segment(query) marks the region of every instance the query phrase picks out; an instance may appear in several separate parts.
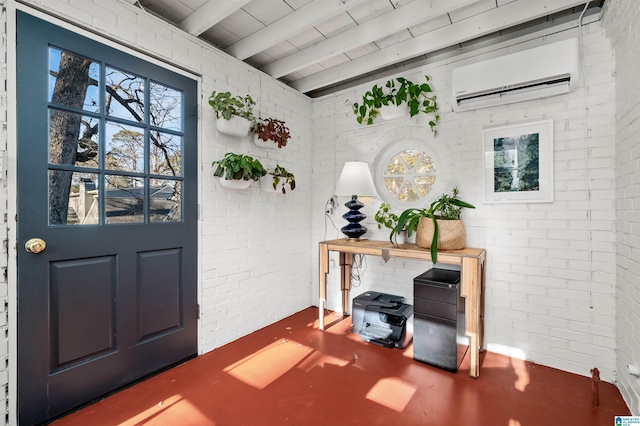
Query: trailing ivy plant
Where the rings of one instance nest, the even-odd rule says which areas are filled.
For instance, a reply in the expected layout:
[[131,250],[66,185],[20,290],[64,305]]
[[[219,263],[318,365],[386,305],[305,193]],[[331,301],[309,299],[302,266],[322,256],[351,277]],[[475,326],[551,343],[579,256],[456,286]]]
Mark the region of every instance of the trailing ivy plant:
[[283,167],[278,165],[276,165],[275,169],[271,172],[267,173],[273,176],[273,180],[272,184],[275,191],[276,190],[280,182],[284,180],[281,190],[283,194],[287,194],[286,193],[285,185],[289,185],[290,190],[295,190],[296,186],[295,178],[294,174],[290,172]]
[[439,118],[437,111],[438,108],[435,96],[429,84],[430,77],[425,74],[426,82],[421,84],[415,83],[402,77],[388,80],[384,86],[374,85],[371,90],[366,92],[363,96],[361,103],[353,103],[353,111],[359,124],[363,124],[371,125],[379,114],[379,110],[382,106],[395,105],[399,106],[403,103],[407,103],[411,118],[421,112],[432,116],[428,123],[435,136],[436,132],[435,127]]
[[218,177],[222,177],[228,180],[249,180],[258,181],[260,177],[265,176],[267,172],[259,160],[258,160],[246,155],[229,152],[225,154],[225,156],[222,160],[214,161],[211,167],[215,167],[214,176]]
[[209,105],[214,109],[217,118],[223,117],[225,120],[230,120],[233,115],[242,117],[252,122],[255,122],[255,118],[253,114],[253,108],[256,103],[249,95],[245,96],[232,96],[230,92],[219,92],[213,91],[208,100]]

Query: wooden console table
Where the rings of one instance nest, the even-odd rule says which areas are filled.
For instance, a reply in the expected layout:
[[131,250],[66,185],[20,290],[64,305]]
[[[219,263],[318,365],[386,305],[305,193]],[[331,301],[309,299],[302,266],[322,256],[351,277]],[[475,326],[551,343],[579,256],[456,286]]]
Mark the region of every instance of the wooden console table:
[[[438,253],[438,263],[458,265],[461,267],[461,294],[465,299],[465,334],[469,337],[470,367],[469,375],[475,378],[479,377],[479,353],[484,345],[484,298],[485,266],[486,250],[477,248],[467,248],[460,250],[442,251]],[[431,261],[429,249],[419,247],[414,244],[402,244],[397,247],[386,241],[366,240],[355,241],[344,239],[338,239],[319,242],[319,285],[320,289],[319,312],[319,328],[324,331],[324,313],[326,302],[326,276],[329,272],[329,251],[339,252],[341,272],[342,309],[344,315],[348,315],[349,295],[351,270],[354,254],[381,256],[386,262],[390,258],[399,258]]]

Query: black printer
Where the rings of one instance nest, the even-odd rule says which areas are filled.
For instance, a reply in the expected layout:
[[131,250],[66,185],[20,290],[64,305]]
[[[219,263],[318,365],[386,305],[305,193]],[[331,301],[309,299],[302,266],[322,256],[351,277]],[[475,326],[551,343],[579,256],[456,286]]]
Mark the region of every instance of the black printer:
[[377,292],[370,291],[355,297],[352,304],[352,331],[357,334],[365,341],[391,348],[392,347],[403,348],[411,342],[413,335],[413,306],[404,303],[404,297]]

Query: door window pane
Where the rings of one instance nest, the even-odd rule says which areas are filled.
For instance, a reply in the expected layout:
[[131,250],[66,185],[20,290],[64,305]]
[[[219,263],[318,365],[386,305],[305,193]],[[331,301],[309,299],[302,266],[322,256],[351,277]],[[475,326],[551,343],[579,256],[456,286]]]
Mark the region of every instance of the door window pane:
[[73,165],[81,167],[97,168],[99,159],[99,121],[94,118],[64,111],[58,110],[53,108],[49,110],[49,164],[60,164]]
[[83,173],[55,170],[50,170],[49,175],[49,193],[50,197],[49,208],[49,225],[78,225],[97,224],[99,208],[98,203],[98,175],[90,173]]
[[182,131],[182,92],[153,81],[150,81],[150,100],[149,104],[150,110],[150,120],[152,125],[166,129],[178,131]]
[[150,222],[180,222],[182,218],[181,200],[182,186],[182,181],[159,179],[152,179],[150,190]]
[[106,175],[105,205],[106,217],[106,223],[111,224],[134,223],[144,223],[144,205],[145,201],[144,184],[144,179],[119,175]]
[[50,47],[49,54],[48,99],[50,103],[98,113],[99,107],[99,64],[88,58],[69,52]]
[[182,137],[172,134],[155,131],[151,131],[150,152],[149,165],[151,174],[167,175],[174,176],[181,176],[181,157]]
[[133,74],[113,68],[106,67],[105,108],[106,113],[110,116],[140,122],[144,122],[145,100],[145,79]]
[[105,145],[106,156],[105,160],[107,168],[113,170],[144,173],[144,129],[137,127],[124,125],[119,123],[107,122],[105,129],[106,136]]

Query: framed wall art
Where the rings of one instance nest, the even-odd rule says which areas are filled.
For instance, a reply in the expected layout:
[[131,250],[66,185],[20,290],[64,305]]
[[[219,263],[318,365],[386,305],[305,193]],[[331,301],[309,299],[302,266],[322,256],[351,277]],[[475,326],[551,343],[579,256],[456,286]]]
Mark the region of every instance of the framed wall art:
[[553,202],[553,120],[547,120],[488,128],[483,129],[483,138],[485,150],[484,179],[484,201],[488,203],[512,203]]

